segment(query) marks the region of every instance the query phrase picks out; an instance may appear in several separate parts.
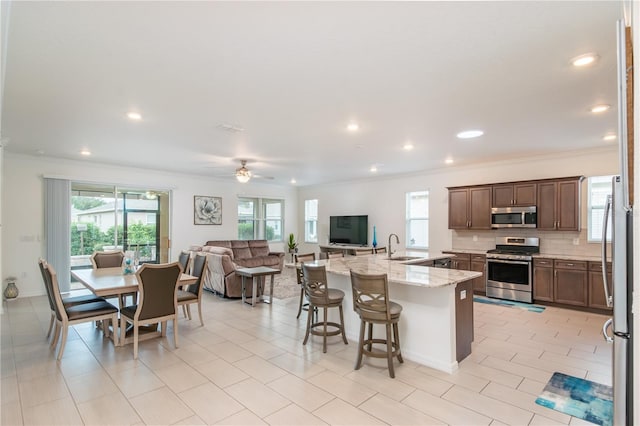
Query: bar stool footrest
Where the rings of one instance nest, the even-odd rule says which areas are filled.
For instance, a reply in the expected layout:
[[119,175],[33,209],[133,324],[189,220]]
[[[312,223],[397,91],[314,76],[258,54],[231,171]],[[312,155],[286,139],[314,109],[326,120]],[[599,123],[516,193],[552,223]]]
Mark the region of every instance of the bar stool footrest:
[[[388,358],[387,349],[387,340],[383,339],[365,339],[362,343],[362,351],[363,355],[365,355],[376,358]],[[391,353],[392,357],[397,357],[401,354],[399,344],[396,342],[392,342],[392,347],[393,349]],[[380,350],[376,351],[371,350],[367,350],[366,347],[375,344],[379,344],[384,345],[384,351]],[[403,362],[401,358],[398,359],[401,363]]]
[[[327,328],[331,327],[336,329],[334,330],[327,330],[326,335],[324,332],[324,322],[316,322],[311,324],[309,332],[310,334],[320,336],[333,336],[337,335],[342,334],[342,328],[341,324],[334,322],[327,322]],[[315,327],[321,327],[321,330],[316,330]]]

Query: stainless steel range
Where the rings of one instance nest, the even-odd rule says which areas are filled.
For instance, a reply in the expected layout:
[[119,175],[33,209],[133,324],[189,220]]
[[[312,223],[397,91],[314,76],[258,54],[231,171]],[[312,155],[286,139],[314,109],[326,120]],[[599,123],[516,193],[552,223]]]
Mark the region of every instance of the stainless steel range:
[[533,286],[532,263],[532,255],[539,252],[539,238],[531,237],[527,238],[521,237],[496,237],[496,249],[487,251],[486,259],[487,280],[486,289],[486,295],[490,297],[511,300],[529,303],[533,303],[532,290]]

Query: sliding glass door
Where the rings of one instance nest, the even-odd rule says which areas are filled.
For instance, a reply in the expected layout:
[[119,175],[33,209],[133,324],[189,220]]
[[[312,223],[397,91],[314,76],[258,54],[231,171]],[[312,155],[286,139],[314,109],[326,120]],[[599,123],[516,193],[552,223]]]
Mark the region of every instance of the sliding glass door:
[[141,262],[156,263],[166,263],[169,259],[169,192],[143,188],[117,187],[113,185],[89,184],[75,182],[71,188],[71,268],[91,268],[90,255],[96,251],[109,250],[122,250],[138,256]]

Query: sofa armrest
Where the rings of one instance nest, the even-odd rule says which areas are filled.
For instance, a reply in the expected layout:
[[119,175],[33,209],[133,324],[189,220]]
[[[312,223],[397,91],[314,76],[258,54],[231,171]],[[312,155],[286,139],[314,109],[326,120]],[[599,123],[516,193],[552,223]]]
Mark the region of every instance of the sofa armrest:
[[283,252],[269,252],[269,255],[272,256],[284,257],[285,255],[285,253]]

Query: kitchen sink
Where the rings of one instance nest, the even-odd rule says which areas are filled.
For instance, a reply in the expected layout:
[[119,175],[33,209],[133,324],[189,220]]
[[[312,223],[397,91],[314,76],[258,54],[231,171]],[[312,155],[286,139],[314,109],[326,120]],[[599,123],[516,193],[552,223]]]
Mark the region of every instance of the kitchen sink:
[[415,256],[395,256],[393,257],[392,257],[388,260],[397,261],[405,261],[412,260],[421,259],[421,257]]

